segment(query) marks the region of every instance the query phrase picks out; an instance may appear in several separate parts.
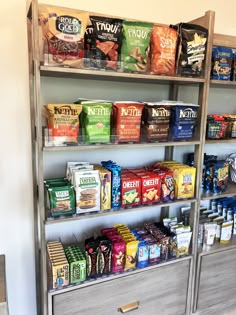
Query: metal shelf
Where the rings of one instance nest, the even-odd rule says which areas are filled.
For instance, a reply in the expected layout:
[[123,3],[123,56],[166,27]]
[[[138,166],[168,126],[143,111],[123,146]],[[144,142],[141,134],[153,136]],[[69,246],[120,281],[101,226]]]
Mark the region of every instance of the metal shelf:
[[208,193],[204,193],[201,195],[201,199],[204,200],[219,199],[219,198],[235,196],[236,194],[236,184],[234,184],[230,183],[229,185],[228,183],[228,187],[226,191],[226,192],[220,194]]
[[43,151],[47,152],[56,151],[78,151],[91,150],[108,149],[112,149],[133,148],[138,148],[159,147],[167,147],[174,146],[199,145],[201,141],[197,140],[192,140],[190,141],[177,141],[163,142],[143,143],[133,143],[115,144],[111,143],[105,144],[98,144],[86,145],[84,144],[72,146],[45,146],[43,147]]
[[80,288],[85,287],[96,284],[114,280],[117,279],[128,276],[154,269],[163,267],[171,264],[175,264],[187,260],[191,260],[193,255],[189,255],[182,258],[172,259],[169,260],[165,262],[161,262],[161,263],[144,268],[131,271],[124,272],[119,274],[112,274],[108,276],[92,280],[86,280],[85,282],[73,285],[70,285],[64,288],[55,289],[53,290],[49,290],[48,295],[52,296],[55,295],[75,290]]
[[177,200],[172,202],[166,203],[160,203],[149,205],[130,208],[126,208],[126,209],[121,208],[120,210],[111,210],[100,212],[94,212],[65,217],[54,218],[50,218],[45,221],[46,226],[47,225],[54,224],[67,222],[80,220],[94,218],[119,214],[122,214],[130,212],[144,211],[149,209],[152,207],[160,208],[169,206],[182,204],[187,203],[193,203],[197,201],[194,197],[193,199],[191,199]]
[[92,79],[96,80],[98,79],[118,81],[122,80],[130,82],[137,82],[139,81],[145,83],[151,83],[149,82],[158,83],[158,82],[163,83],[176,82],[186,84],[192,84],[205,83],[205,78],[197,78],[174,76],[166,76],[147,74],[131,73],[117,72],[97,70],[68,68],[58,67],[40,66],[40,72],[41,76],[53,77],[74,78],[80,78],[92,80]]
[[212,139],[207,139],[205,142],[205,144],[216,144],[214,143],[221,144],[232,143],[236,143],[236,138],[231,138],[229,139],[214,139],[210,140]]
[[232,81],[216,80],[211,80],[210,83],[211,85],[215,85],[225,87],[236,87],[236,81]]
[[232,238],[229,243],[225,244],[221,244],[219,241],[215,241],[215,243],[211,246],[206,246],[200,250],[200,254],[202,255],[206,255],[211,254],[216,252],[229,250],[235,248],[236,248],[236,235],[233,235]]

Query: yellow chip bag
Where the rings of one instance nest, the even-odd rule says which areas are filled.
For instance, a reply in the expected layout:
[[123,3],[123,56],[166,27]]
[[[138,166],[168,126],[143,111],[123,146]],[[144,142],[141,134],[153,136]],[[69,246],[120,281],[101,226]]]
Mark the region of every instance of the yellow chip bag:
[[172,169],[175,182],[175,193],[176,199],[181,199],[192,198],[194,197],[195,189],[195,184],[196,168],[187,166],[182,166],[176,167],[176,166],[172,168]]
[[125,271],[129,270],[130,269],[135,269],[136,265],[136,258],[138,247],[138,241],[128,241],[126,244],[126,248],[125,265]]

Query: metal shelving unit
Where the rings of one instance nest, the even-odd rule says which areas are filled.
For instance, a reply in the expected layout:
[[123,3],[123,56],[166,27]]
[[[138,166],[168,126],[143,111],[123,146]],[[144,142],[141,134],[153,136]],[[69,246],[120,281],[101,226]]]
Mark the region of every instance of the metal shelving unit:
[[[163,291],[169,292],[171,286],[176,287],[181,286],[180,298],[177,291],[173,292],[172,298],[178,298],[171,312],[176,315],[183,314],[187,315],[191,313],[194,297],[194,288],[196,272],[198,223],[201,194],[200,189],[204,148],[205,125],[207,110],[207,104],[210,82],[210,70],[214,23],[214,12],[209,11],[203,16],[190,22],[201,25],[207,28],[209,32],[204,78],[190,78],[174,76],[161,76],[134,74],[115,72],[88,70],[41,66],[39,56],[38,9],[37,0],[33,0],[29,12],[29,44],[30,58],[29,62],[30,76],[31,106],[32,128],[35,205],[36,255],[38,264],[37,265],[38,301],[40,301],[39,315],[59,315],[61,311],[55,311],[55,303],[63,303],[64,295],[73,291],[75,295],[78,289],[77,304],[83,287],[91,287],[104,284],[104,289],[110,292],[115,289],[119,280],[124,281],[129,275],[133,277],[140,277],[140,281],[143,281],[143,275],[153,273],[159,280],[154,283],[152,292],[157,292],[156,303],[162,303],[163,307],[168,308],[170,298],[167,293],[160,301],[159,292]],[[44,204],[44,189],[43,185],[44,175],[44,154],[52,152],[66,152],[69,156],[72,151],[91,151],[115,149],[130,148],[137,150],[147,150],[151,148],[164,148],[163,159],[173,159],[175,146],[194,146],[195,160],[195,165],[197,169],[195,198],[188,200],[183,200],[165,204],[156,205],[156,207],[161,208],[164,214],[168,214],[169,206],[191,203],[191,219],[193,231],[192,246],[192,252],[190,256],[180,259],[173,260],[144,269],[125,274],[117,275],[76,286],[71,286],[62,290],[48,291],[47,282],[47,263],[46,250],[47,234],[46,229],[55,224],[86,219],[93,219],[99,216],[114,216],[118,213],[145,211],[146,207],[135,208],[81,216],[51,220],[47,218]],[[67,147],[44,147],[43,136],[41,89],[41,81],[43,77],[60,78],[70,78],[88,80],[98,80],[126,82],[149,84],[167,84],[170,90],[169,99],[178,100],[178,86],[183,85],[194,85],[198,86],[199,117],[196,132],[196,140],[177,142],[125,144],[119,145],[115,144]],[[106,289],[107,282],[111,287],[114,279],[114,288]],[[159,270],[165,270],[162,275]],[[78,314],[76,309],[75,312],[69,314]],[[152,274],[147,281],[151,281]],[[60,300],[55,300],[55,295]],[[71,299],[75,297],[71,295]]]

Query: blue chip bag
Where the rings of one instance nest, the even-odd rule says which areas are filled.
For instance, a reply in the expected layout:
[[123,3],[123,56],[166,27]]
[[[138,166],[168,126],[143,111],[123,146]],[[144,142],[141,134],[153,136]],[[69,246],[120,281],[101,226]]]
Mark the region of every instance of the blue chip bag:
[[147,243],[143,241],[140,241],[138,246],[137,257],[137,268],[143,268],[148,266],[149,262],[148,263],[149,257],[149,247]]
[[114,162],[109,160],[110,161],[103,161],[101,162],[102,166],[111,171],[112,179],[112,196],[111,205],[112,209],[119,209],[121,205],[121,167]]
[[218,46],[219,47],[214,47],[212,53],[212,64],[211,79],[216,80],[230,80],[231,76],[232,69],[233,51],[231,48],[224,47]]
[[176,103],[176,105],[171,107],[171,138],[174,140],[184,140],[191,139],[193,136],[195,126],[199,107],[199,105],[182,103]]

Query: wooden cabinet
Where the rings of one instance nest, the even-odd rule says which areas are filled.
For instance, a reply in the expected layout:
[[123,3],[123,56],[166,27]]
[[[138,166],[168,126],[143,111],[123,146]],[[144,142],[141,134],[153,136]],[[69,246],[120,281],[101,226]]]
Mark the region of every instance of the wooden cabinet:
[[[120,307],[127,305],[127,309],[130,309],[130,314],[143,315],[149,314],[150,315],[182,315],[186,314],[188,286],[188,280],[190,268],[190,259],[177,262],[159,268],[155,268],[128,275],[121,278],[85,287],[61,294],[53,296],[53,314],[56,315],[115,315],[121,314],[119,311]],[[131,311],[138,301],[138,309]]]

